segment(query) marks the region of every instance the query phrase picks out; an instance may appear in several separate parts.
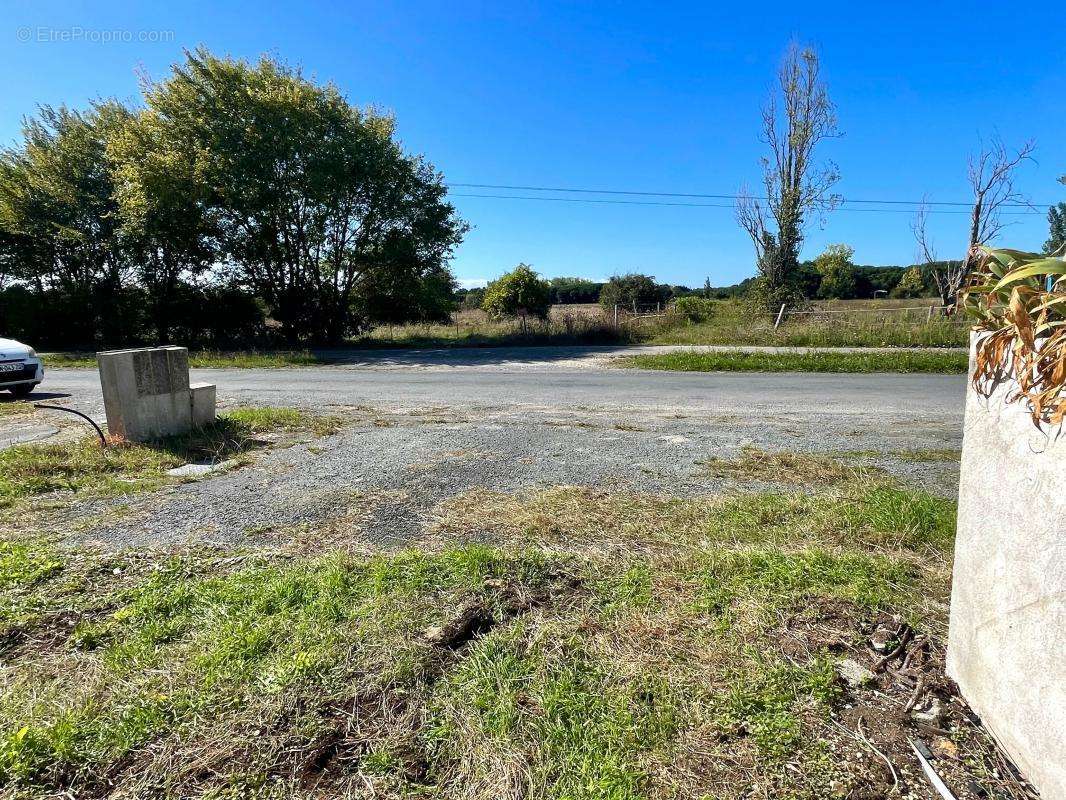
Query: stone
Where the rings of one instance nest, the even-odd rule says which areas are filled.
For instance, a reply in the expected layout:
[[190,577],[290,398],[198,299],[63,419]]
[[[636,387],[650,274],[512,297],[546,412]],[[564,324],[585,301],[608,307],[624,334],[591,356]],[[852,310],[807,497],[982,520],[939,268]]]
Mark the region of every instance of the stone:
[[936,727],[939,727],[943,717],[943,709],[939,700],[934,697],[927,705],[921,708],[916,708],[911,711],[911,715],[915,722]]
[[213,385],[201,384],[189,387],[188,349],[180,347],[159,347],[98,352],[97,358],[109,434],[131,441],[144,441],[185,432],[208,423],[215,418],[215,393]]
[[872,682],[875,678],[875,674],[869,669],[852,659],[841,659],[836,662],[836,671],[843,681],[851,688],[859,688]]
[[210,384],[199,383],[189,386],[191,407],[191,424],[194,429],[203,427],[214,422],[216,418],[216,387]]
[[185,478],[200,478],[214,473],[226,471],[236,465],[236,460],[230,459],[214,464],[198,464],[192,463],[168,470],[167,474],[172,477]]
[[[987,398],[980,396],[968,382],[960,476],[960,488],[947,655],[947,673],[956,681],[965,700],[1045,800],[1066,800],[1066,569],[1066,437],[1061,429],[1035,427],[1024,402],[1007,402],[1018,384],[1007,379]],[[971,371],[973,375],[973,347],[971,342]]]

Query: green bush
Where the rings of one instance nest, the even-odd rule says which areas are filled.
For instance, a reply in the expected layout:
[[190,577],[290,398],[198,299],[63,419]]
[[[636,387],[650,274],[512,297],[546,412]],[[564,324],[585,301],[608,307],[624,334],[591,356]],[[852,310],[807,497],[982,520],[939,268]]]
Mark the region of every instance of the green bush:
[[515,269],[490,283],[485,291],[482,308],[493,317],[517,316],[523,310],[530,315],[545,319],[550,307],[550,288],[548,283],[540,278],[529,265],[519,264]]
[[718,305],[717,301],[707,298],[693,295],[678,298],[675,304],[676,312],[686,320],[696,323],[706,322],[714,316],[716,307]]

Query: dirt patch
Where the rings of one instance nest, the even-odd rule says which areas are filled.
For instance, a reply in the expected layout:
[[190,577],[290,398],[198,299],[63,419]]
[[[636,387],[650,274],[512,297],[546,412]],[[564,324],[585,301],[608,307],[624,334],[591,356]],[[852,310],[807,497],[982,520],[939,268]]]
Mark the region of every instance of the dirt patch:
[[[817,651],[833,653],[837,659],[842,694],[821,737],[828,743],[834,764],[841,774],[835,787],[852,799],[931,795],[931,788],[916,750],[922,754],[959,800],[975,800],[992,797],[1032,800],[1038,797],[1000,750],[945,673],[945,646],[938,638],[916,632],[897,617],[885,613],[866,618],[846,603],[825,601],[796,611],[785,619],[777,635],[782,651],[790,658],[808,657]],[[848,660],[862,669],[857,676],[844,666]]]

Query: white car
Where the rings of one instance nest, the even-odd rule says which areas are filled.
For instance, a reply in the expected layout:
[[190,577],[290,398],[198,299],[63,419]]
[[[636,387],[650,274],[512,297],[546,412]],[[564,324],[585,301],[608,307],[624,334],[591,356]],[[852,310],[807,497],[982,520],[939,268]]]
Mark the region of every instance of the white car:
[[17,397],[25,397],[43,380],[44,372],[42,362],[32,347],[11,339],[0,338],[0,390],[9,390]]

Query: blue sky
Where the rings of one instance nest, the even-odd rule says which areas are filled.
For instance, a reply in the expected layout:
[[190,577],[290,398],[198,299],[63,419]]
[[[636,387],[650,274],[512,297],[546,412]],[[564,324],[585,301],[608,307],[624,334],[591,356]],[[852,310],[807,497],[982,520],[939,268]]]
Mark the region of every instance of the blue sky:
[[[1008,145],[1035,139],[1037,163],[1022,167],[1017,182],[1037,203],[1065,201],[1066,143],[1062,125],[1066,64],[1053,39],[1066,23],[1062,2],[1030,2],[1021,16],[1004,3],[539,3],[335,3],[189,2],[167,5],[126,2],[8,2],[0,32],[0,142],[16,141],[20,119],[41,103],[79,106],[98,96],[137,100],[138,69],[159,79],[186,49],[202,44],[217,53],[252,58],[266,52],[301,66],[308,75],[336,83],[352,102],[394,111],[406,148],[427,154],[450,182],[722,194],[759,180],[759,114],[782,54],[791,37],[818,47],[844,135],[821,150],[841,168],[840,192],[850,198],[967,200],[966,160],[981,136],[1001,135]],[[642,270],[674,284],[731,283],[753,272],[751,246],[728,208],[555,202],[455,196],[454,203],[474,227],[452,263],[458,278],[476,283],[525,260],[544,274],[602,278],[616,272]],[[812,258],[829,242],[849,242],[859,263],[891,264],[912,262],[911,214],[841,211],[809,229],[803,255]],[[930,226],[941,257],[960,257],[965,246],[966,215],[935,216]],[[1047,236],[1044,216],[1029,216],[1008,229],[1002,242],[1037,250]],[[456,188],[453,193],[528,195],[539,193]]]

